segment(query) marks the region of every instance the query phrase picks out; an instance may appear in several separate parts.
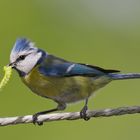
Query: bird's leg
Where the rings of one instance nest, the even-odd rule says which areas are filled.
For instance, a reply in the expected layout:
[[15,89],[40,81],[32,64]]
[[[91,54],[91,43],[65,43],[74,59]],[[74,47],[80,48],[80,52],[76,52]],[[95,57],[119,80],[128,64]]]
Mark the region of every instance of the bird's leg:
[[39,125],[43,125],[43,122],[39,122],[38,120],[38,116],[41,115],[46,114],[57,111],[64,110],[66,108],[66,104],[62,103],[58,103],[58,106],[56,108],[44,111],[39,112],[34,114],[33,117],[33,124],[37,124],[36,123]]
[[43,125],[43,122],[39,122],[38,120],[38,116],[41,115],[45,114],[56,111],[59,109],[55,108],[53,109],[52,109],[40,112],[34,114],[33,117],[33,124],[37,124],[36,123],[39,125]]
[[88,101],[88,97],[85,101],[85,105],[84,106],[80,112],[80,117],[84,119],[86,121],[87,121],[91,118],[89,117],[88,117],[86,113],[88,109],[88,105],[87,107]]

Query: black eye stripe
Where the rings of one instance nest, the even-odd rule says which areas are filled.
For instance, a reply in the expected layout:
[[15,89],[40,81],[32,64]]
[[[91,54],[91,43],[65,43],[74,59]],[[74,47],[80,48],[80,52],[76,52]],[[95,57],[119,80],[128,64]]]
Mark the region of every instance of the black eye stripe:
[[25,59],[26,57],[27,56],[31,54],[32,53],[29,53],[25,55],[20,55],[17,59],[16,61],[20,61]]
[[24,60],[26,56],[25,55],[21,55],[19,58],[23,60],[23,58]]
[[17,60],[17,61],[24,60],[26,56],[27,55],[22,55],[18,57]]

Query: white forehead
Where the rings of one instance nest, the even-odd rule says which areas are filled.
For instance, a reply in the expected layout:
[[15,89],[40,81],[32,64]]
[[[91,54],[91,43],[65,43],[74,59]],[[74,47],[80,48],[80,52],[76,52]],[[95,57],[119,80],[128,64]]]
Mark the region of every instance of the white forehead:
[[15,43],[10,55],[10,62],[14,62],[19,56],[23,55],[27,55],[28,54],[37,52],[38,48],[36,48],[34,43],[26,39],[18,39]]

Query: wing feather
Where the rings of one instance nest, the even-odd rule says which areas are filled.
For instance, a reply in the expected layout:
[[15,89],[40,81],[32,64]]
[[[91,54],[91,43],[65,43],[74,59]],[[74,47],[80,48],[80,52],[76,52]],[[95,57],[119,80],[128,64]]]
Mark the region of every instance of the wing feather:
[[64,77],[79,76],[83,76],[94,77],[104,75],[109,73],[120,72],[117,70],[106,70],[102,68],[95,66],[88,65],[84,64],[70,62],[54,56],[52,55],[48,55],[46,59],[44,60],[43,61],[39,67],[39,71],[44,75],[47,76],[60,77]]

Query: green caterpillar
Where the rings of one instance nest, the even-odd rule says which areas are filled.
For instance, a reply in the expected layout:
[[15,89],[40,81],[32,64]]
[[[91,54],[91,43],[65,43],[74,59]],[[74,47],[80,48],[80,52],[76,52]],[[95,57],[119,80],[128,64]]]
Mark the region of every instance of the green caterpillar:
[[4,68],[3,68],[5,73],[3,78],[0,83],[0,90],[6,85],[10,78],[12,74],[12,67],[10,66],[4,66]]

